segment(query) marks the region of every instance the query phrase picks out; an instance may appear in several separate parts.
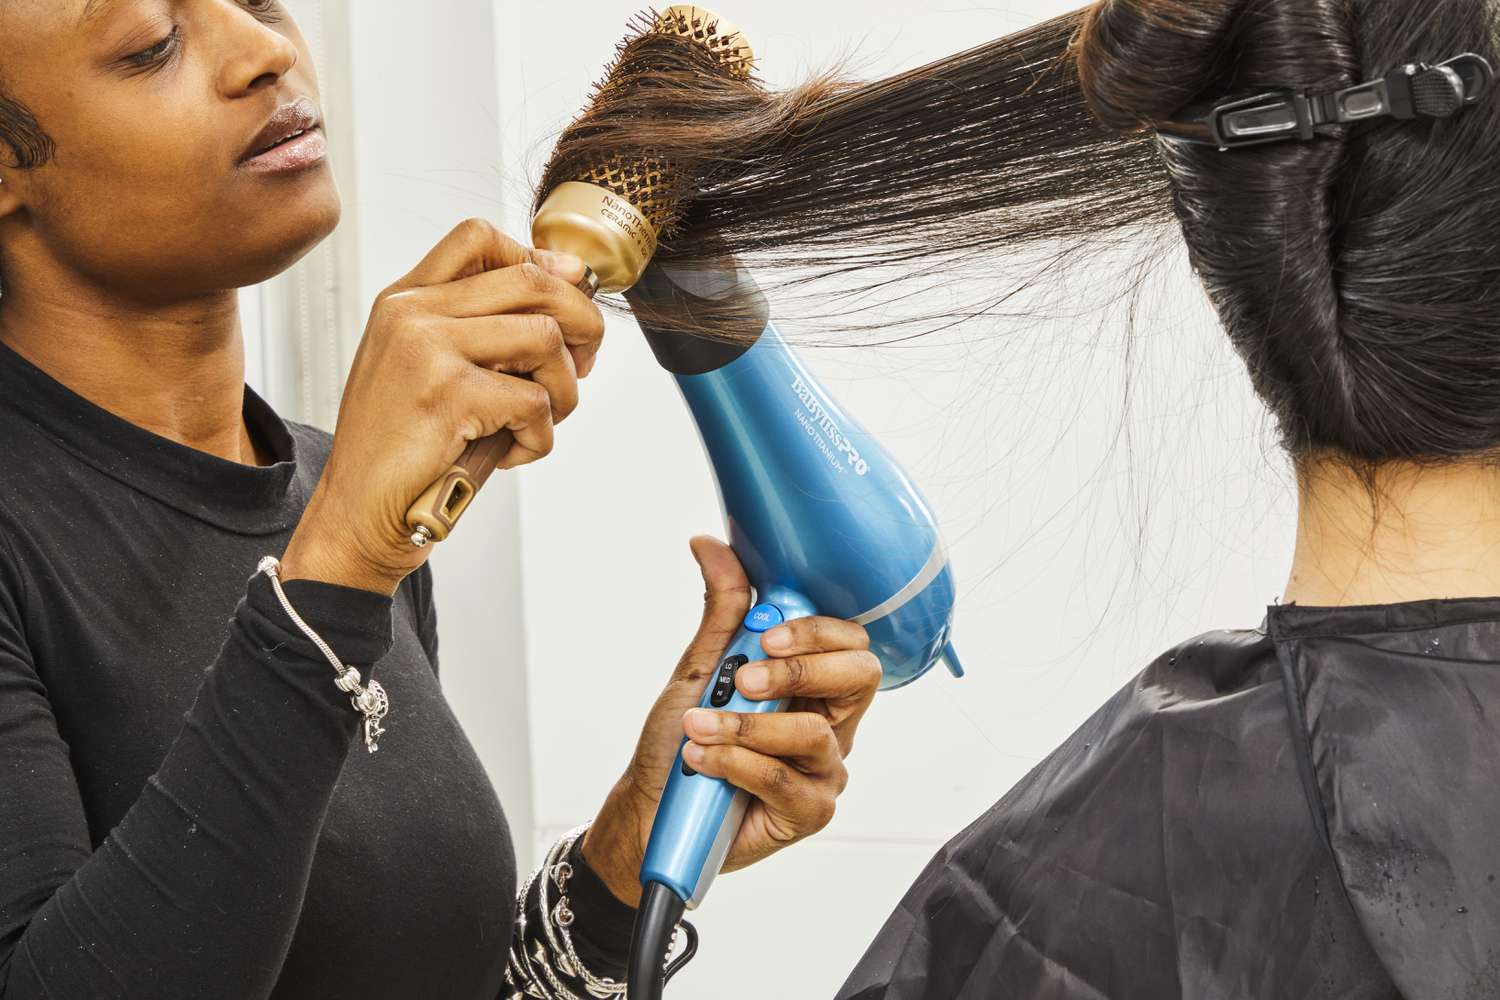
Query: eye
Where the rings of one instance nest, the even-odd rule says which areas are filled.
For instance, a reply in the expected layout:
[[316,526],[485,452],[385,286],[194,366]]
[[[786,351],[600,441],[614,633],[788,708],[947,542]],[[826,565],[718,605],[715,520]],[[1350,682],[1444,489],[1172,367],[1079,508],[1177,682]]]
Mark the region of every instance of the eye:
[[282,20],[281,4],[276,0],[241,0],[242,5],[259,19],[266,23],[276,23]]
[[167,61],[176,51],[181,41],[181,27],[174,26],[169,34],[160,41],[145,49],[125,57],[123,62],[129,66],[137,68],[149,68]]

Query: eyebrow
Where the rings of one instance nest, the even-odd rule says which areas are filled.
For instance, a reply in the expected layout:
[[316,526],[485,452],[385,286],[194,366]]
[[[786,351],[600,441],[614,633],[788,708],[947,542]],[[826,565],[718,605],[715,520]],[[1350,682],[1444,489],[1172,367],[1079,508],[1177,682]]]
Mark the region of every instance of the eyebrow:
[[79,22],[81,26],[96,18],[106,9],[113,4],[114,0],[86,0]]

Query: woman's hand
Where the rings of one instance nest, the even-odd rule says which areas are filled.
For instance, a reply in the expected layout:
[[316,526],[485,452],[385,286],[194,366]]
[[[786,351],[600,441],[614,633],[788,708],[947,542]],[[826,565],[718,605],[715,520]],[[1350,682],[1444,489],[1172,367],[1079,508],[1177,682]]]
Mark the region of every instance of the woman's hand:
[[600,345],[605,323],[596,305],[574,285],[585,273],[579,258],[527,249],[481,220],[469,220],[440,242],[414,270],[378,296],[344,391],[330,458],[282,561],[284,579],[310,578],[388,594],[427,557],[427,551],[410,544],[404,516],[412,504],[474,441],[508,428],[516,440],[498,467],[511,468],[543,458],[553,447],[553,427],[571,413],[578,403],[577,379],[588,374]]
[[697,709],[706,685],[750,607],[751,588],[731,548],[711,538],[698,537],[691,544],[707,587],[701,627],[649,715],[635,755],[584,839],[583,851],[590,865],[618,898],[634,906],[640,899],[639,870],[664,784],[684,734],[692,740],[684,750],[688,764],[703,774],[723,778],[754,796],[723,870],[744,868],[827,826],[848,779],[844,761],[851,750],[856,729],[875,694],[882,674],[863,627],[837,619],[805,617],[768,631],[761,640],[771,659],[747,664],[737,671],[737,688],[755,701],[790,699],[785,713],[751,715]]

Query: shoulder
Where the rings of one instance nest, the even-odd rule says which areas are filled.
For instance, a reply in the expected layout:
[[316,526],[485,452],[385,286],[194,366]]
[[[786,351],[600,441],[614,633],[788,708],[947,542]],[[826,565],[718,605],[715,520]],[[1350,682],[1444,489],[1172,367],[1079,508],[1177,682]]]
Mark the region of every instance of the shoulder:
[[[1193,637],[1166,650],[1125,685],[974,825],[989,832],[1001,827],[1011,836],[1040,837],[1047,827],[1067,819],[1075,836],[1105,836],[1133,817],[1159,828],[1163,817],[1189,803],[1173,794],[1173,782],[1204,764],[1198,751],[1209,748],[1219,760],[1257,755],[1264,749],[1251,735],[1259,732],[1261,719],[1280,710],[1281,690],[1274,646],[1260,631],[1217,631]],[[1046,838],[1049,852],[1062,847],[1069,838]],[[1275,733],[1278,743],[1285,744],[1285,729]]]
[[29,659],[25,635],[27,607],[33,604],[28,597],[30,588],[23,570],[25,564],[17,553],[14,541],[17,525],[0,497],[0,658]]
[[333,435],[327,431],[312,425],[288,419],[282,418],[283,423],[294,441],[299,467],[299,475],[309,475],[314,482],[320,476],[330,453],[333,441]]
[[1211,710],[1219,701],[1276,681],[1278,675],[1274,646],[1269,636],[1261,629],[1224,629],[1200,634],[1170,647],[1149,664],[1135,679],[1136,689],[1170,693],[1175,704],[1190,703]]
[[32,530],[24,513],[36,516],[38,505],[34,492],[25,485],[23,476],[0,476],[0,598],[7,602],[18,602],[25,587],[23,571],[29,564],[21,557],[19,542],[27,538]]
[[[1301,862],[1268,865],[1269,852],[1285,857],[1317,848],[1291,756],[1279,669],[1272,641],[1258,631],[1220,632],[1193,637],[1168,649],[1131,680],[1000,800],[942,848],[919,877],[841,995],[844,1000],[967,997],[966,983],[987,982],[997,995],[1038,996],[1062,969],[1076,983],[1112,984],[1110,995],[1170,998],[1196,994],[1179,980],[1182,954],[1200,949],[1251,963],[1269,928],[1299,923],[1285,912],[1289,886],[1257,886],[1267,871],[1301,872]],[[1095,996],[1082,988],[1047,995]]]

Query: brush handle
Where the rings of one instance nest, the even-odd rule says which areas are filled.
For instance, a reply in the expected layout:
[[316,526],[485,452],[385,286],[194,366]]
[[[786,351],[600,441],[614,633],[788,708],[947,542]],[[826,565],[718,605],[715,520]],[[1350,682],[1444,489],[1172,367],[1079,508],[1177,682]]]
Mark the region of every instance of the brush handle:
[[456,462],[426,490],[407,512],[406,525],[412,532],[411,541],[420,547],[432,542],[446,539],[514,441],[512,431],[503,430],[493,435],[471,442]]
[[[702,901],[723,865],[750,802],[749,794],[720,779],[693,771],[682,758],[684,739],[666,780],[642,864],[641,884],[657,882],[670,888],[692,909]],[[774,588],[751,610],[706,685],[699,707],[739,713],[763,714],[785,710],[785,700],[761,702],[750,700],[740,693],[733,682],[736,672],[747,663],[767,659],[760,642],[763,633],[781,622],[816,614],[809,600],[785,588]]]
[[[429,487],[407,512],[406,524],[412,533],[410,537],[413,544],[419,547],[447,538],[514,441],[512,431],[502,430],[495,434],[472,442],[453,465]],[[586,263],[583,277],[574,285],[592,300],[601,286],[593,268]]]

